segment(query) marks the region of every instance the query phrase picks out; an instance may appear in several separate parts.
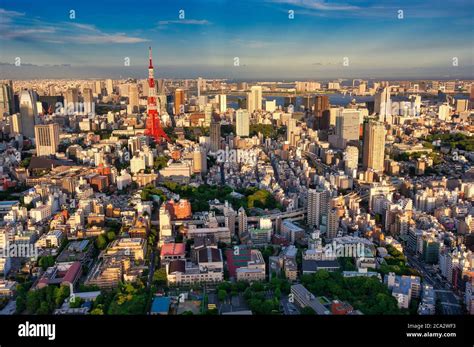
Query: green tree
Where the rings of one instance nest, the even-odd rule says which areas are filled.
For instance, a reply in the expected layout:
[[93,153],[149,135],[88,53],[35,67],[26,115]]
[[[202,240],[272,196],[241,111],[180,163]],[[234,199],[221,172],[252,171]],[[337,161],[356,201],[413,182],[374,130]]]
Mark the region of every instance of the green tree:
[[157,285],[166,285],[167,283],[167,275],[166,270],[165,268],[161,268],[157,270],[156,270],[153,275],[153,282]]
[[301,314],[304,315],[316,315],[316,313],[312,308],[307,306],[307,307],[302,308],[300,311]]
[[38,265],[44,270],[45,270],[49,267],[53,266],[55,264],[55,260],[53,256],[42,256],[44,257],[40,257],[38,261]]
[[226,291],[221,289],[221,290],[218,291],[218,297],[219,301],[223,301],[225,300],[227,296],[227,292]]
[[99,235],[96,240],[96,247],[100,250],[101,250],[105,249],[108,243],[106,237],[103,235]]

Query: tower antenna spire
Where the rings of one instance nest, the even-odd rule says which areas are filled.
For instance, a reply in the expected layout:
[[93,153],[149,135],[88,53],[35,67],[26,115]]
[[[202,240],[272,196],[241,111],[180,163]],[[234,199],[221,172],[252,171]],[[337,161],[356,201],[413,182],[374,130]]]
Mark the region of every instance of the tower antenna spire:
[[149,47],[149,67],[153,67],[152,62],[152,49],[150,45]]

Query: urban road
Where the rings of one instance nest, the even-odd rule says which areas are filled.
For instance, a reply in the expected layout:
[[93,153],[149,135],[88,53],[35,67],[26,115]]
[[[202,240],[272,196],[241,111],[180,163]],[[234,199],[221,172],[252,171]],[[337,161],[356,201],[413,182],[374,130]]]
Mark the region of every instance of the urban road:
[[463,313],[462,307],[460,304],[460,298],[452,291],[447,283],[443,281],[436,277],[436,274],[432,273],[426,269],[425,265],[421,262],[412,254],[406,254],[409,264],[417,270],[423,275],[423,279],[430,285],[432,285],[435,290],[436,294],[436,300],[440,300],[442,309],[442,313],[446,315],[459,315]]

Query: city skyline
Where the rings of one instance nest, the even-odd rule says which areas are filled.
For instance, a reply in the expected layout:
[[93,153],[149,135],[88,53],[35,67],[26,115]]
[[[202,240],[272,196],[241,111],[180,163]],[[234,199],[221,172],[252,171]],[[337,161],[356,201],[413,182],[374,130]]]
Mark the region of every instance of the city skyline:
[[[147,2],[140,6],[132,6],[122,0],[97,4],[83,3],[71,5],[53,1],[55,12],[37,2],[16,3],[4,0],[0,5],[0,71],[4,78],[85,78],[122,77],[145,78],[147,46],[154,46],[157,76],[165,78],[193,78],[197,77],[238,79],[263,78],[348,78],[352,77],[375,78],[472,78],[474,64],[472,56],[473,12],[468,1],[453,1],[447,6],[441,2],[430,3],[405,1],[396,6],[386,1],[352,1],[331,3],[322,1],[290,0],[270,0],[261,2],[246,1],[236,4],[229,1],[194,1],[179,3],[164,1],[159,3]],[[17,58],[21,58],[21,66],[14,66]]]

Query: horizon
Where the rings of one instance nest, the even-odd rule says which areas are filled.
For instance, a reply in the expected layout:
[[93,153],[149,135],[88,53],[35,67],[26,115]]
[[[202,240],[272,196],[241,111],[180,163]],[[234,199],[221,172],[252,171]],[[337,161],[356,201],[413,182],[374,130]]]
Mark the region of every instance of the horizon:
[[[396,7],[388,1],[361,0],[331,3],[320,0],[290,0],[242,1],[237,4],[227,0],[189,1],[182,3],[144,1],[140,7],[130,6],[127,1],[105,1],[91,6],[87,3],[65,4],[56,0],[48,2],[48,6],[30,0],[20,3],[9,0],[0,3],[0,73],[7,79],[84,78],[116,78],[120,76],[146,78],[148,47],[152,45],[157,78],[174,78],[281,79],[317,79],[362,78],[407,79],[474,78],[473,40],[474,12],[467,0],[455,0],[447,6],[442,2],[404,1]],[[16,66],[18,57],[21,65]]]

